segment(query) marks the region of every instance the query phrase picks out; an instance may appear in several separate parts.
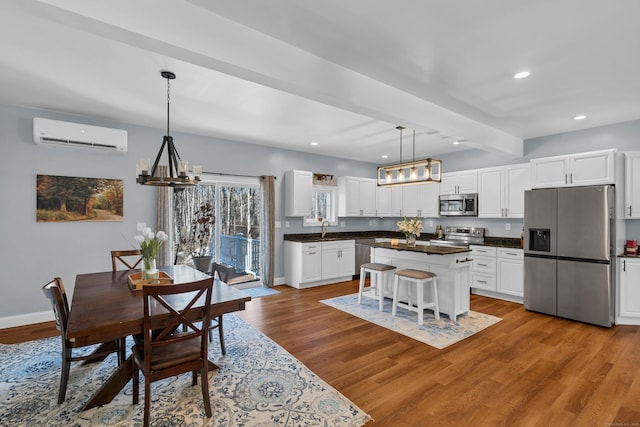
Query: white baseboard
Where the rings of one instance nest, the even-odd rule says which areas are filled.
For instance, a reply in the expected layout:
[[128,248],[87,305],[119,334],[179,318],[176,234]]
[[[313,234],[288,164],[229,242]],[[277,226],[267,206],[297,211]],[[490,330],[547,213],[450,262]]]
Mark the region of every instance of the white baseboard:
[[46,322],[55,320],[54,316],[52,311],[41,311],[43,312],[38,312],[20,315],[4,317],[0,318],[0,329],[2,329],[32,324]]

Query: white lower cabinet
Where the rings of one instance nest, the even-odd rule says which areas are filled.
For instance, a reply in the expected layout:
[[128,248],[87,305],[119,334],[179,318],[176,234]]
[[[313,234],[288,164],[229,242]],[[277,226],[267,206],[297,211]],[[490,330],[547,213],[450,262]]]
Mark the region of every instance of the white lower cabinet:
[[619,298],[616,323],[621,324],[640,324],[640,258],[632,258],[626,257],[619,259]]
[[355,240],[341,240],[339,241],[313,242],[306,243],[289,241],[284,241],[285,271],[286,284],[293,287],[302,288],[328,284],[352,279],[355,272]]
[[471,256],[473,260],[471,270],[471,287],[476,294],[522,303],[524,278],[523,267],[523,249],[500,248],[477,245],[471,245]]
[[497,252],[497,292],[512,295],[519,297],[523,297],[524,270],[523,263],[524,255],[522,249],[515,249],[499,248]]

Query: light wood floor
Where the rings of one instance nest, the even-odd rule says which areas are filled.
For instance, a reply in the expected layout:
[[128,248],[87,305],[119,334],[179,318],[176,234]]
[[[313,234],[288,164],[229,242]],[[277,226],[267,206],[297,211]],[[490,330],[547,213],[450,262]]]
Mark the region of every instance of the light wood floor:
[[[252,300],[240,316],[282,346],[318,375],[374,418],[368,426],[382,427],[431,426],[640,426],[640,326],[618,326],[608,329],[527,312],[521,305],[473,295],[471,301],[473,310],[502,317],[503,321],[446,349],[439,350],[321,304],[319,300],[357,292],[357,281],[302,290],[281,286],[276,287],[281,293]],[[22,341],[52,335],[51,324],[32,328],[16,328],[0,331],[0,343]]]

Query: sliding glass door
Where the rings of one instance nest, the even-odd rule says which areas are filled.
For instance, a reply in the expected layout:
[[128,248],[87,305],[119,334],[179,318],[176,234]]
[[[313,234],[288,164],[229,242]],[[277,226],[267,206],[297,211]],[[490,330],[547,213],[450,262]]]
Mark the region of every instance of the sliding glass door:
[[176,263],[192,263],[192,257],[184,243],[185,237],[190,235],[194,214],[204,203],[210,203],[214,208],[215,221],[208,252],[215,262],[233,267],[233,276],[231,280],[235,283],[258,279],[260,275],[260,194],[257,180],[245,180],[238,182],[220,180],[204,181],[200,185],[174,193],[174,215],[178,239]]

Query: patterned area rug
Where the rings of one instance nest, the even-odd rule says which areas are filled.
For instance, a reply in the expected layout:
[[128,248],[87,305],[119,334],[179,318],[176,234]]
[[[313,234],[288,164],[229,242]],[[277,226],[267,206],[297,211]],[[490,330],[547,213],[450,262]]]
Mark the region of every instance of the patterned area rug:
[[[224,315],[227,356],[221,356],[218,341],[211,342],[210,359],[219,366],[219,370],[209,372],[210,392],[213,416],[210,420],[204,414],[200,385],[191,386],[191,373],[153,383],[151,417],[151,426],[258,426],[262,427],[283,426],[361,426],[372,419],[278,345],[235,315]],[[113,371],[118,361],[114,353],[104,361],[86,366],[72,362],[66,401],[60,405],[56,404],[60,375],[61,345],[59,337],[14,345],[0,345],[0,426],[137,426],[142,425],[144,383],[140,388],[140,405],[132,405],[132,386],[131,381],[108,405],[81,412],[81,407]]]
[[391,316],[391,299],[385,299],[383,307],[384,311],[380,312],[378,308],[378,301],[370,297],[363,297],[361,306],[357,301],[358,293],[321,301],[322,303],[409,337],[439,349],[442,349],[468,337],[502,320],[497,317],[472,311],[465,315],[459,315],[457,321],[450,320],[447,315],[441,315],[437,321],[430,310],[424,310],[424,325],[420,326],[417,323],[417,313],[398,307],[396,317]]

